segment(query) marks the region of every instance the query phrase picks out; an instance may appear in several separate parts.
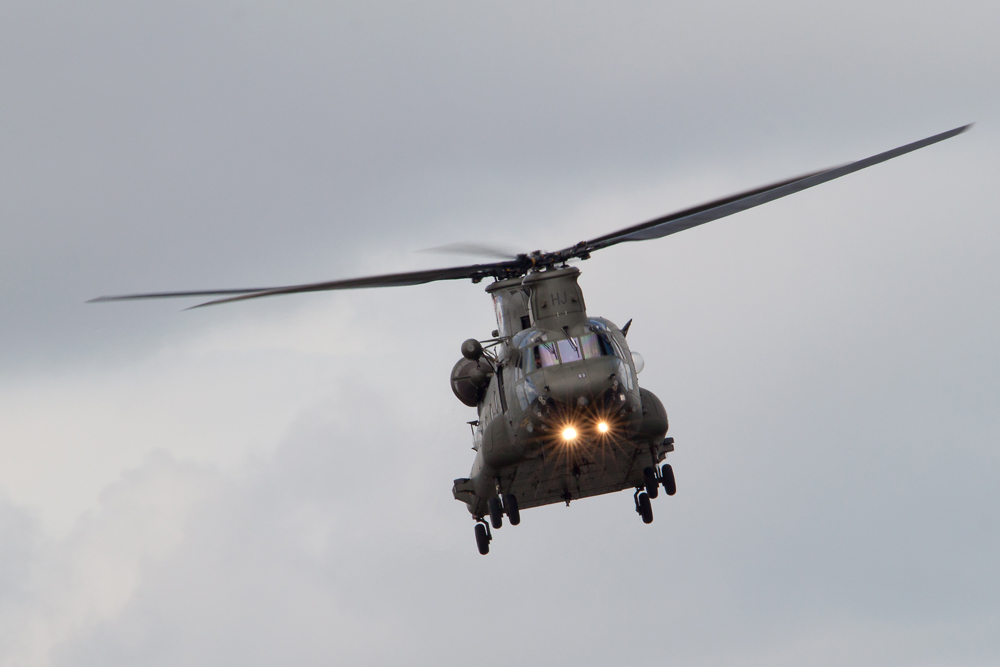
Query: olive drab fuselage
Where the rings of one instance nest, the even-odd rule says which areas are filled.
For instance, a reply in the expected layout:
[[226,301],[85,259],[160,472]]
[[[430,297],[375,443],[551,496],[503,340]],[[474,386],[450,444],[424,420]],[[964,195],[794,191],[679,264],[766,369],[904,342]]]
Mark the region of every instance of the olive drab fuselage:
[[471,422],[476,456],[470,477],[456,480],[453,491],[477,519],[486,515],[488,500],[501,494],[515,494],[522,509],[643,486],[643,469],[662,460],[672,446],[664,438],[669,424],[661,402],[651,393],[639,387],[631,353],[623,331],[606,319],[588,316],[578,280],[579,269],[561,267],[491,284],[486,291],[493,296],[498,328],[493,354],[478,352],[479,358],[463,358],[452,372],[452,387],[459,399],[478,408],[478,419]]

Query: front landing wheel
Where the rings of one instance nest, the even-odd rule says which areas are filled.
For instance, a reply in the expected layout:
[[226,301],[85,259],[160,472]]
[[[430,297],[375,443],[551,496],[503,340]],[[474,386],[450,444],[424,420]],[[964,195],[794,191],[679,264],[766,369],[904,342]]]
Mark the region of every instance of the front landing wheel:
[[644,487],[647,494],[650,499],[655,499],[658,495],[659,480],[657,477],[655,468],[651,467],[647,467],[643,469]]
[[511,525],[518,525],[520,522],[519,510],[516,496],[512,494],[505,494],[503,497],[503,507],[504,511],[507,515]]
[[669,497],[676,494],[676,484],[673,471],[671,465],[667,464],[664,464],[661,469],[661,481],[665,491]]
[[650,524],[653,520],[653,516],[651,504],[649,497],[646,493],[640,493],[637,498],[637,510],[645,524]]
[[486,526],[481,523],[476,523],[475,528],[475,536],[478,550],[481,555],[487,555],[489,551],[490,536],[488,535]]
[[493,497],[488,500],[488,506],[491,524],[494,529],[498,529],[502,527],[503,523],[503,508],[499,497]]

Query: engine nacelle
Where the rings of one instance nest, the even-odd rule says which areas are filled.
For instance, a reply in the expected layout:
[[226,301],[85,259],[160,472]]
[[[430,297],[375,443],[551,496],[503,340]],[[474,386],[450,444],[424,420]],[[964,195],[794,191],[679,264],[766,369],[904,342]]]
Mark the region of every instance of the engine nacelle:
[[455,365],[451,373],[451,387],[456,397],[466,405],[472,407],[476,407],[482,398],[488,386],[493,370],[488,361],[484,357],[474,361],[463,357]]
[[662,441],[669,427],[667,414],[661,401],[652,392],[640,387],[640,396],[642,404],[642,419],[635,437],[639,439],[657,442]]

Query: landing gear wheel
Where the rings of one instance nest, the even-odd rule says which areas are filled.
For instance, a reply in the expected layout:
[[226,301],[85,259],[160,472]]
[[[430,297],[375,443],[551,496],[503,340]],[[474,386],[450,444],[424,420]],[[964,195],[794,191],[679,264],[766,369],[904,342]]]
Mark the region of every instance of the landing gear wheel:
[[664,464],[661,469],[661,482],[667,495],[672,496],[676,494],[676,484],[673,471],[671,465],[667,464]]
[[490,517],[490,521],[494,529],[498,529],[502,527],[503,521],[503,508],[499,497],[495,497],[488,499],[488,505]]
[[637,501],[638,507],[638,511],[644,523],[649,525],[653,520],[653,516],[651,504],[649,497],[646,493],[639,493]]
[[520,521],[519,512],[516,496],[512,494],[505,494],[503,497],[503,506],[504,510],[507,515],[511,525],[518,525]]
[[643,469],[644,486],[647,494],[650,499],[655,499],[658,495],[658,491],[659,481],[657,477],[655,468],[651,467],[647,467]]
[[489,551],[490,536],[487,532],[486,526],[482,523],[476,523],[475,528],[475,536],[478,550],[481,555],[487,555]]

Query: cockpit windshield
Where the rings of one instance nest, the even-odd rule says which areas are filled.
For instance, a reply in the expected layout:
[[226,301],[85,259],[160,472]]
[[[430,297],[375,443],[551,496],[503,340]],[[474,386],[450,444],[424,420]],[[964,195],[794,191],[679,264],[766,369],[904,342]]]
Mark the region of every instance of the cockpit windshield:
[[588,334],[580,338],[580,350],[584,358],[588,359],[599,356],[604,356],[605,352],[602,352],[602,340],[595,334]]
[[567,363],[580,360],[583,358],[580,347],[579,339],[569,338],[569,339],[557,341],[557,345],[562,363]]
[[559,362],[556,351],[556,343],[550,342],[540,344],[534,348],[536,355],[536,367],[545,367],[558,364]]
[[603,356],[615,356],[614,348],[608,338],[603,333],[590,333],[580,337],[576,337],[552,342],[545,342],[522,350],[522,367],[525,373],[550,366]]

